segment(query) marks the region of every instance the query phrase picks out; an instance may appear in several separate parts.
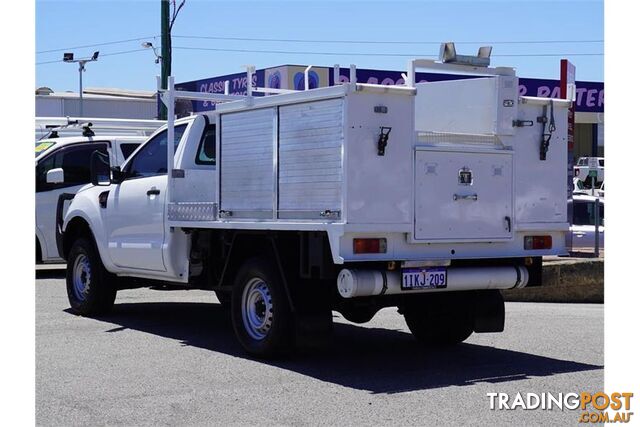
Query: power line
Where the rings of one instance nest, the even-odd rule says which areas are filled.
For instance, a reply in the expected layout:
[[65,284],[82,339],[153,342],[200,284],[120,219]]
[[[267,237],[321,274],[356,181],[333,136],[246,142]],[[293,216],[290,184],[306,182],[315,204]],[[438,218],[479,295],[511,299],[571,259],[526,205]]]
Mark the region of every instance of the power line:
[[[442,41],[382,41],[360,40],[328,40],[306,39],[288,39],[266,38],[234,37],[212,36],[178,35],[171,35],[175,38],[198,39],[224,40],[229,41],[248,41],[271,42],[309,43],[353,44],[415,44],[420,45],[429,44],[440,45]],[[456,41],[455,44],[553,44],[586,43],[601,43],[605,40],[528,40],[526,41]]]
[[[431,44],[438,45],[442,42],[430,41],[382,41],[360,40],[324,40],[302,39],[286,39],[264,38],[230,37],[214,36],[171,35],[175,38],[198,39],[224,40],[231,41],[251,41],[274,42],[308,43],[351,44],[414,44],[418,45]],[[531,40],[527,41],[461,41],[455,43],[457,44],[553,44],[586,43],[601,43],[605,40]],[[158,35],[105,42],[100,43],[84,45],[39,51],[36,54],[50,53],[83,48],[96,47],[152,39],[159,37]]]
[[[130,50],[124,51],[114,52],[102,54],[101,53],[100,57],[111,56],[126,54],[136,52],[146,51],[148,49],[142,48]],[[40,62],[37,62],[36,65],[40,65],[47,64],[64,62],[61,58],[60,60],[56,60]]]
[[158,37],[156,36],[150,36],[148,37],[142,37],[130,39],[112,41],[94,44],[84,45],[64,48],[54,49],[49,50],[37,51],[36,54],[40,54],[56,52],[65,51],[76,49],[92,47],[104,46],[108,45],[119,44],[135,41],[146,40]]
[[[438,55],[419,53],[373,53],[351,52],[329,52],[305,51],[262,50],[242,49],[220,48],[192,47],[180,46],[176,46],[172,49],[189,50],[216,51],[225,52],[256,53],[289,54],[319,55],[336,56],[372,56],[395,57],[411,57],[436,58]],[[549,57],[572,56],[601,56],[605,54],[601,53],[543,53],[541,54],[500,54],[492,55],[492,57]]]
[[[287,39],[265,38],[231,37],[211,36],[172,35],[173,38],[198,39],[235,41],[283,42],[302,43],[354,44],[401,44],[422,45],[429,44],[438,45],[442,42],[430,41],[382,41],[360,40],[325,40],[303,39]],[[546,44],[601,43],[605,40],[529,40],[527,41],[461,41],[455,43],[457,44]],[[75,46],[71,47],[37,51],[36,54],[41,54],[66,51],[76,49],[95,47],[126,43],[136,41],[152,39],[159,37],[157,34],[152,36],[142,37],[104,42],[100,43]]]
[[[374,53],[352,52],[329,52],[307,51],[271,50],[238,49],[224,48],[190,47],[184,46],[176,46],[172,49],[185,50],[208,51],[245,53],[266,53],[275,54],[308,55],[340,56],[381,57],[412,57],[437,58],[437,55],[420,53]],[[535,57],[588,56],[603,56],[603,53],[540,53],[538,54],[494,54],[493,57]],[[145,47],[136,49],[101,54],[101,57],[113,56],[137,52],[146,51]],[[56,60],[37,62],[36,65],[40,65],[65,62],[61,59]]]

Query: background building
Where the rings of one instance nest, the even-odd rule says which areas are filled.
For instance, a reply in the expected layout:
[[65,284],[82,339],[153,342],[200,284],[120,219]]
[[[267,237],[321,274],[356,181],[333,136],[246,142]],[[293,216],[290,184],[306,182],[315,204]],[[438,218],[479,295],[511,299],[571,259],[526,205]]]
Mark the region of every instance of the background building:
[[[83,117],[108,118],[139,119],[157,119],[157,106],[156,93],[151,91],[144,91],[107,88],[85,88],[83,92]],[[77,92],[55,92],[49,88],[43,87],[36,90],[36,117],[78,117],[80,109],[80,100]]]

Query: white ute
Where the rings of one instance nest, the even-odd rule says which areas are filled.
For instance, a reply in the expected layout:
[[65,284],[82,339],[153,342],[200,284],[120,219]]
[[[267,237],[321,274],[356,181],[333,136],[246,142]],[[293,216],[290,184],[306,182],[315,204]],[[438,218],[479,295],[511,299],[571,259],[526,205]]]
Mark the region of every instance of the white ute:
[[[230,309],[235,333],[246,352],[266,358],[290,351],[294,346],[323,344],[331,331],[333,309],[357,324],[369,321],[381,307],[397,306],[415,337],[423,343],[434,345],[461,343],[474,332],[502,332],[504,325],[504,303],[499,290],[541,285],[541,256],[564,254],[567,224],[567,100],[518,96],[518,80],[513,69],[412,60],[403,87],[352,83],[298,92],[248,87],[248,97],[174,91],[172,78],[161,96],[169,111],[168,126],[159,130],[119,168],[95,172],[97,184],[78,191],[64,218],[63,248],[67,264],[67,289],[72,310],[85,316],[108,312],[119,289],[158,285],[213,290]],[[214,111],[172,121],[175,99],[222,101]],[[478,79],[414,84],[416,67],[476,74]],[[267,97],[250,96],[257,92],[278,92]]]
[[90,183],[90,161],[92,154],[96,151],[109,158],[110,164],[119,165],[153,132],[166,122],[155,120],[133,120],[90,118],[59,118],[44,117],[36,119],[36,127],[42,132],[42,137],[35,142],[36,220],[36,263],[55,263],[64,261],[58,252],[58,240],[56,230],[56,212],[61,194],[67,194],[69,199],[83,186]]

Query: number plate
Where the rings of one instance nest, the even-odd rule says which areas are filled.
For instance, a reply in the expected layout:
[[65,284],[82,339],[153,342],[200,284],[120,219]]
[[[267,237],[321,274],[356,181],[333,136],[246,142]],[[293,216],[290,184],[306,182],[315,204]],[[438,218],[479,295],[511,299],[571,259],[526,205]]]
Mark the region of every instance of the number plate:
[[404,290],[427,289],[438,289],[447,287],[447,271],[445,267],[437,267],[433,268],[418,268],[402,269],[402,276],[401,289]]

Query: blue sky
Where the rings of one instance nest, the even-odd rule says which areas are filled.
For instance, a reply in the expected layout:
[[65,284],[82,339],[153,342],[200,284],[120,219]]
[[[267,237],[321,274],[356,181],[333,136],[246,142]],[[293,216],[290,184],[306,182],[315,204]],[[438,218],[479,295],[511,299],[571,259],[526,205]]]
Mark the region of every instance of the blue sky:
[[[178,82],[243,71],[244,64],[254,64],[259,68],[283,64],[344,65],[355,63],[358,67],[405,70],[407,59],[413,56],[437,55],[439,41],[472,42],[456,46],[460,53],[475,53],[482,42],[556,41],[563,43],[493,43],[492,65],[514,66],[522,77],[558,78],[560,56],[504,56],[500,55],[564,54],[577,66],[577,80],[603,81],[603,56],[570,55],[604,52],[604,43],[576,43],[604,39],[603,1],[536,1],[518,0],[470,1],[303,1],[255,1],[187,0],[173,28],[173,74]],[[140,47],[145,39],[160,47],[160,0],[86,0],[80,1],[36,0],[36,52],[130,39],[140,39],[127,42],[93,47],[70,49],[77,57],[88,56],[95,50],[100,50],[101,56],[97,63],[88,64],[84,79],[85,87],[112,87],[153,90],[160,67],[154,63],[153,53]],[[57,62],[36,65],[36,86],[50,86],[56,91],[77,90],[78,66]],[[318,40],[322,43],[185,38],[181,36],[229,37],[234,38]],[[60,51],[35,54],[35,63],[60,60],[64,53]],[[192,50],[193,48],[251,50],[261,52],[231,52],[216,50]],[[412,43],[336,43],[331,41],[408,42]],[[308,53],[268,53],[263,50]],[[106,55],[131,50],[135,52],[123,54]],[[382,56],[386,54],[410,56]]]

